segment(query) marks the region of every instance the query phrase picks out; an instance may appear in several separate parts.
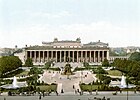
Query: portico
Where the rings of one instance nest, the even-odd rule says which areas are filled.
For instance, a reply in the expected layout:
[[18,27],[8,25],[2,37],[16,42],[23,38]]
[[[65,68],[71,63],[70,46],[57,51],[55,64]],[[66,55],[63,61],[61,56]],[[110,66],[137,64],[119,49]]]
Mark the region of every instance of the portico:
[[[82,45],[80,40],[77,39],[76,41],[59,41],[55,39],[53,42],[45,43],[43,41],[44,45],[42,46],[34,46],[26,48],[25,57],[25,59],[30,58],[32,58],[33,62],[36,63],[44,63],[49,61],[62,62],[88,62],[99,63],[103,61],[105,60],[103,59],[109,59],[109,48],[107,46],[108,44],[102,43],[99,41],[95,43],[94,41],[94,45],[91,43]],[[103,46],[101,45],[103,44]]]
[[25,52],[27,53],[26,59],[27,57],[32,58],[33,62],[42,62],[42,63],[52,60],[56,62],[67,62],[65,61],[74,62],[85,62],[83,61],[90,62],[101,62],[108,58],[108,51],[106,50],[48,50],[50,51],[46,50],[30,50]]

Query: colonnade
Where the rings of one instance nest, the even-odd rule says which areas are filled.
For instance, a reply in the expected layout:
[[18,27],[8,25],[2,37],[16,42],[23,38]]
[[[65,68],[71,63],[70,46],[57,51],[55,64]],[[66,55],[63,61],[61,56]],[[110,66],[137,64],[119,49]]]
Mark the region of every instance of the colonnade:
[[40,50],[37,51],[33,50],[28,50],[30,51],[26,51],[26,57],[25,55],[26,60],[28,57],[31,58],[32,58],[33,62],[40,62],[38,63],[42,62],[42,63],[52,60],[56,62],[85,62],[83,61],[88,62],[101,62],[105,59],[108,59],[109,57],[109,51],[107,50],[54,50],[46,51],[48,50],[41,51],[43,50],[38,51]]

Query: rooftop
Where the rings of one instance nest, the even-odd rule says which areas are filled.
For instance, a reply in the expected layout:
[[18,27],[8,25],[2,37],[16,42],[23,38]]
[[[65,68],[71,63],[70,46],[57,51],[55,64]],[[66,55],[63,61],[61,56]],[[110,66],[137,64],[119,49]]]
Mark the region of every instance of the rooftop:
[[108,43],[107,43],[100,42],[100,40],[97,42],[91,42],[87,44],[83,44],[82,45],[81,40],[82,39],[78,38],[74,41],[70,40],[64,40],[58,41],[57,37],[56,39],[55,37],[53,42],[42,42],[42,46],[36,46],[38,45],[27,47],[26,46],[26,50],[41,50],[52,49],[56,49],[54,50],[59,49],[67,49],[65,50],[70,49],[80,49],[78,50],[87,49],[108,49]]

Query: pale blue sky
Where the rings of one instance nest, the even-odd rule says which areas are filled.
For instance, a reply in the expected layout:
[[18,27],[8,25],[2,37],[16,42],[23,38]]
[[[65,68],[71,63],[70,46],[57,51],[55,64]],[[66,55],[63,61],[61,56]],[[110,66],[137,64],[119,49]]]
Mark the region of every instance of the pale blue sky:
[[83,43],[87,43],[91,41],[96,41],[101,40],[101,41],[109,43],[110,46],[118,47],[127,46],[140,46],[139,38],[140,36],[140,0],[0,0],[0,47],[14,47],[16,44],[19,47],[24,47],[26,43],[28,45],[41,45],[41,41],[52,41],[56,36],[60,40],[74,40],[78,37],[80,37]]

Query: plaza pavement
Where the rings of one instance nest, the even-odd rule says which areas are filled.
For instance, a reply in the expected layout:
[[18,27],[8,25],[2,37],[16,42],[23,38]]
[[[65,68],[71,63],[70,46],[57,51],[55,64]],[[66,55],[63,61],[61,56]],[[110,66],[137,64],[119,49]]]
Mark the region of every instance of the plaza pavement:
[[[41,100],[97,100],[93,97],[102,98],[105,96],[106,98],[110,98],[110,100],[127,100],[126,98],[126,92],[119,93],[119,91],[117,95],[112,95],[113,92],[111,91],[110,93],[109,91],[101,92],[98,91],[98,95],[97,96],[95,92],[92,92],[92,94],[87,93],[89,92],[84,92],[83,95],[78,94],[80,93],[75,94],[75,89],[80,91],[79,82],[88,83],[98,80],[97,79],[95,76],[95,74],[93,74],[89,71],[76,71],[74,75],[70,75],[69,78],[70,79],[67,79],[67,75],[61,75],[61,73],[57,71],[45,71],[41,76],[39,80],[42,81],[44,81],[46,83],[57,83],[58,85],[57,90],[59,95],[57,96],[56,97],[56,93],[51,93],[50,96],[41,97]],[[0,100],[39,100],[39,95],[33,96],[7,96],[7,94],[3,94],[0,96]],[[140,100],[140,93],[137,92],[136,94],[133,92],[129,92],[129,98],[128,100]],[[65,90],[64,91],[64,93],[61,93],[61,89]],[[73,90],[73,86],[74,84],[74,88]]]
[[[96,98],[94,97],[99,98],[103,98],[105,95],[105,98],[110,98],[110,100],[127,100],[126,92],[122,93],[118,93],[118,95],[112,95],[112,92],[99,92],[99,95],[95,95],[95,93],[94,91],[92,95],[87,94],[81,95],[65,95],[57,96],[54,94],[52,94],[49,96],[42,97],[41,95],[41,100],[98,100],[93,98]],[[39,100],[39,96],[0,96],[0,100]],[[140,100],[140,93],[134,94],[133,92],[129,92],[128,100]]]
[[[57,71],[45,71],[39,80],[42,81],[46,82],[44,83],[49,83],[49,84],[53,83],[57,83],[58,85],[57,90],[60,95],[62,88],[64,92],[64,93],[69,94],[67,93],[74,94],[75,94],[75,90],[79,89],[77,90],[81,91],[79,85],[80,82],[86,83],[87,84],[91,82],[96,81],[97,79],[95,76],[95,74],[93,74],[89,71],[81,71],[83,72],[79,71],[75,72],[74,75],[69,75],[69,79],[67,75],[62,75],[61,72]],[[74,89],[73,87],[74,85]]]

